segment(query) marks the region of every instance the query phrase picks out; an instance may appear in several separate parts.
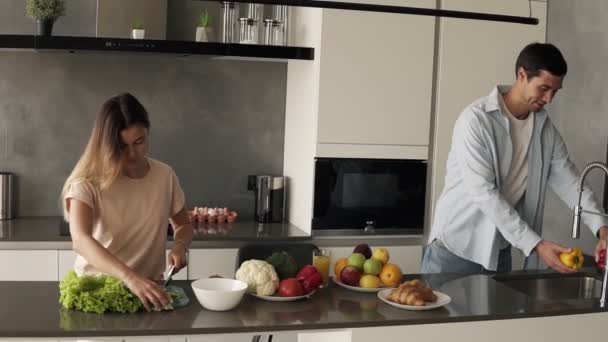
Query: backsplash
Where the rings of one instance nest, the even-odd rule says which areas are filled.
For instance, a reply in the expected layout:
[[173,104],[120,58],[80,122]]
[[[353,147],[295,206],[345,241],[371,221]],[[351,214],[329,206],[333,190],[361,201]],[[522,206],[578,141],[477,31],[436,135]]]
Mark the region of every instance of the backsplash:
[[190,205],[228,206],[238,211],[242,220],[253,216],[253,194],[246,191],[247,175],[259,173],[282,174],[285,112],[286,64],[202,58],[119,54],[11,52],[1,51],[0,63],[0,171],[11,171],[17,174],[16,216],[44,216],[61,214],[59,197],[62,185],[83,150],[91,130],[96,112],[104,100],[120,92],[129,91],[141,101],[149,112],[151,121],[151,156],[169,164],[175,169]]

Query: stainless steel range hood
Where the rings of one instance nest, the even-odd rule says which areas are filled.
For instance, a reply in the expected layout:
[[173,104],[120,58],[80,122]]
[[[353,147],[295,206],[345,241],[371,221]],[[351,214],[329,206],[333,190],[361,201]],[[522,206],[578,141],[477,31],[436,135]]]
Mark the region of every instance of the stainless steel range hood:
[[139,20],[143,23],[145,30],[145,39],[162,40],[166,39],[167,33],[167,19],[168,7],[167,0],[97,0],[96,31],[96,36],[106,38],[130,38],[132,27],[135,22]]

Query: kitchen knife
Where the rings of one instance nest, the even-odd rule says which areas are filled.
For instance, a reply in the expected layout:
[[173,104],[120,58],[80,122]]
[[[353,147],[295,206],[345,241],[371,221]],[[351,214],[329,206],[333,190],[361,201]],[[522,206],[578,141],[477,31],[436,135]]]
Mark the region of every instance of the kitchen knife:
[[166,288],[170,281],[174,271],[175,266],[173,265],[171,265],[171,266],[163,276],[164,280],[164,285],[162,285]]

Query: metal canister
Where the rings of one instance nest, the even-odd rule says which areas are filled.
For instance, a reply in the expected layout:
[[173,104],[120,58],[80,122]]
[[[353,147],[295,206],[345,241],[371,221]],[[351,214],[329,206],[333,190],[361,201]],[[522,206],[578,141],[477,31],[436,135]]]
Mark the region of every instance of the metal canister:
[[0,220],[7,220],[13,218],[13,207],[14,209],[13,200],[13,184],[14,174],[7,172],[0,172]]

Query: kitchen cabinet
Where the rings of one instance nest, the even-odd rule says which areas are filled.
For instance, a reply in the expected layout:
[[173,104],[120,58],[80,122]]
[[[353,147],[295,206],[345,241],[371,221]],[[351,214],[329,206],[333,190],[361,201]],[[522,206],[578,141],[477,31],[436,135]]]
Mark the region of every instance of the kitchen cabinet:
[[[59,280],[63,279],[68,272],[73,269],[74,264],[76,257],[76,253],[72,250],[58,250],[58,278]],[[173,276],[173,279],[178,280],[187,280],[187,270],[188,266],[187,266],[179,272]],[[166,250],[166,256],[170,251],[171,250]]]
[[[527,25],[447,18],[441,18],[438,51],[436,113],[433,130],[434,134],[431,167],[432,171],[430,193],[432,214],[437,200],[443,189],[446,164],[448,153],[451,147],[452,133],[455,121],[464,108],[478,98],[488,95],[495,84],[511,84],[515,79],[515,61],[519,53],[528,42],[545,42],[547,2],[531,1],[532,16],[539,19],[539,25]],[[479,0],[442,0],[442,9],[524,16],[529,14],[529,3],[525,1]]]
[[186,336],[130,336],[128,337],[104,337],[82,338],[74,338],[62,339],[58,342],[186,342]]
[[189,256],[188,279],[197,280],[195,279],[206,278],[215,274],[230,278],[234,278],[236,260],[238,249],[234,248],[230,248],[228,249],[190,249]]
[[56,281],[58,272],[57,257],[57,250],[0,250],[0,269],[3,269],[0,273],[0,281]]
[[[318,108],[317,156],[328,157],[395,158],[427,159],[429,139],[433,70],[435,17],[351,11],[323,10],[322,22]],[[397,2],[401,6],[434,8],[435,0],[410,0]],[[388,2],[376,0],[368,3],[386,4]]]
[[[420,265],[422,257],[422,246],[390,246],[385,247],[389,252],[390,257],[389,262],[398,265],[404,274],[420,273]],[[333,266],[338,258],[347,257],[353,252],[353,247],[323,247],[323,249],[327,249],[331,251],[331,256],[330,275],[334,274]],[[372,249],[383,247],[374,245],[373,240],[368,242]]]

